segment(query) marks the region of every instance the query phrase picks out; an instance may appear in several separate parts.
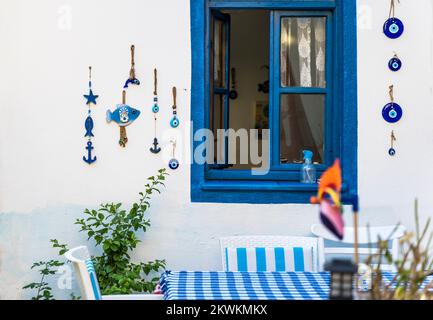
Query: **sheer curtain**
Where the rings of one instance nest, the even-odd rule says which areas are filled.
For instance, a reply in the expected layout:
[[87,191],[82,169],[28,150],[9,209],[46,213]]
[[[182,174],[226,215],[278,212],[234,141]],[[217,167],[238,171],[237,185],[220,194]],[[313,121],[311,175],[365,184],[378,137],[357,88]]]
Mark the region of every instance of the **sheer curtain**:
[[[326,18],[320,17],[288,17],[282,19],[281,28],[281,85],[285,87],[326,88],[326,83],[325,65],[326,59]],[[315,154],[315,160],[320,162],[323,157],[323,112],[320,107],[325,106],[317,103],[321,99],[311,99],[306,96],[292,94],[281,98],[281,158],[290,162],[301,160],[300,152],[305,148],[311,149]],[[317,106],[317,113],[313,110]]]
[[325,57],[326,47],[326,18],[311,18],[282,18],[281,37],[281,84],[285,87],[318,87],[322,88],[326,87],[325,67],[326,55]]

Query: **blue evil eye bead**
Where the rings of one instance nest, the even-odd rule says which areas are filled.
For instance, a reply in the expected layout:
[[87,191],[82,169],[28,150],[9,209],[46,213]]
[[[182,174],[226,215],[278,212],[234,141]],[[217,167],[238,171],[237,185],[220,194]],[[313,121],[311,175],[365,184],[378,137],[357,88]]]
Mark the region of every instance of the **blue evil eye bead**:
[[175,170],[179,168],[179,163],[177,159],[171,159],[169,162],[169,168],[173,170]]
[[401,120],[401,119],[403,115],[403,111],[401,107],[396,103],[389,103],[384,107],[382,111],[382,115],[385,121],[389,123],[395,123]]
[[156,104],[155,104],[152,109],[153,113],[158,113],[159,111],[159,106]]
[[179,124],[179,120],[175,115],[175,118],[174,116],[170,122],[171,127],[176,128],[178,127],[180,123]]
[[400,19],[396,18],[390,18],[384,23],[383,30],[386,36],[391,39],[396,39],[400,37],[403,34],[404,30],[404,25],[402,21]]
[[395,57],[393,57],[389,62],[388,66],[391,71],[396,72],[400,70],[402,66],[402,62],[399,58]]
[[388,152],[390,156],[395,156],[396,154],[396,150],[394,148],[390,148]]

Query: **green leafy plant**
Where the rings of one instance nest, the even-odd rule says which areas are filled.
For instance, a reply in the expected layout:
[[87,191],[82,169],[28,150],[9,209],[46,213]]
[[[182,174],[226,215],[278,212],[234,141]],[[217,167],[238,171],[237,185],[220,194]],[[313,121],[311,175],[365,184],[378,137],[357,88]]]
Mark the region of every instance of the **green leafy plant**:
[[53,300],[54,297],[52,293],[52,289],[46,281],[46,278],[53,275],[57,272],[57,268],[65,264],[56,260],[51,260],[49,261],[45,261],[37,262],[32,265],[31,269],[37,269],[41,277],[40,281],[38,282],[31,283],[23,287],[23,289],[31,289],[36,290],[36,295],[31,300]]
[[[373,271],[373,277],[371,294],[371,298],[377,300],[433,300],[433,281],[425,285],[429,275],[433,275],[433,260],[430,256],[433,233],[428,234],[431,221],[430,217],[421,231],[420,226],[418,208],[418,202],[416,199],[415,206],[415,212],[416,232],[408,232],[400,239],[401,253],[401,258],[397,258],[392,256],[389,246],[390,240],[395,231],[391,234],[389,238],[384,240],[380,238],[378,240],[378,252],[367,257],[367,263]],[[391,282],[385,283],[381,267],[383,261],[394,266],[397,272]],[[373,263],[378,263],[374,266],[373,267]]]
[[[85,209],[84,213],[86,217],[78,220],[74,223],[80,227],[80,232],[86,233],[89,240],[94,240],[97,247],[102,248],[102,255],[92,257],[102,293],[106,295],[115,294],[128,294],[140,292],[152,292],[160,278],[151,276],[166,267],[166,260],[157,260],[144,263],[132,263],[130,254],[141,241],[136,235],[140,232],[146,232],[150,225],[150,220],[145,215],[150,206],[150,198],[155,193],[161,193],[160,189],[164,184],[165,178],[168,174],[165,169],[160,169],[157,175],[149,178],[144,191],[139,193],[140,197],[139,201],[133,204],[129,210],[123,209],[122,203],[109,203],[103,204],[96,210]],[[42,277],[40,282],[27,285],[23,288],[37,290],[37,295],[32,299],[53,299],[52,290],[46,281],[46,277],[56,273],[55,269],[66,263],[55,260],[35,263],[32,268],[38,268]],[[67,245],[60,244],[57,240],[51,240],[52,247],[59,250],[59,255],[63,255],[68,249]],[[72,295],[72,299],[78,298]]]
[[[47,261],[43,261],[37,262],[32,265],[31,269],[37,269],[41,277],[40,281],[31,283],[23,287],[23,289],[29,289],[36,290],[35,296],[32,297],[32,300],[53,300],[54,298],[52,293],[52,289],[47,281],[47,278],[53,275],[57,272],[58,268],[66,264],[65,263],[57,260],[51,260]],[[61,256],[68,250],[67,245],[61,244],[56,240],[54,239],[49,241],[51,242],[53,248],[59,250],[57,255]]]

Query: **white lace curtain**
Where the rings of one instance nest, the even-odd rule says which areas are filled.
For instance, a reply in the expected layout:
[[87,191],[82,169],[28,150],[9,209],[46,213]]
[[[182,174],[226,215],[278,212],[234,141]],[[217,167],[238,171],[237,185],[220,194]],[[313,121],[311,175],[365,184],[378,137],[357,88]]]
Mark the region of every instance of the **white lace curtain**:
[[326,59],[325,53],[326,47],[326,18],[283,18],[281,32],[281,77],[283,86],[320,87],[326,87],[325,63]]

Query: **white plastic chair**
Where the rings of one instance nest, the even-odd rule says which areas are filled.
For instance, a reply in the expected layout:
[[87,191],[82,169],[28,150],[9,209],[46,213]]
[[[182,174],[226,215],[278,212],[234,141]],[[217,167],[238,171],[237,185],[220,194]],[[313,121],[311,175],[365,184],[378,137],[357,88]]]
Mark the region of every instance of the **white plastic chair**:
[[284,248],[303,247],[312,247],[313,267],[313,272],[318,272],[323,271],[324,263],[324,248],[323,239],[311,237],[274,236],[234,236],[232,237],[224,237],[220,239],[221,254],[223,270],[227,270],[227,263],[225,255],[226,248],[275,248],[280,247]]
[[[358,252],[360,256],[365,255],[375,254],[379,251],[374,247],[380,237],[383,241],[389,238],[392,243],[391,253],[395,260],[399,255],[399,239],[405,235],[406,229],[404,226],[383,226],[381,227],[362,227],[358,228],[358,241],[359,245],[371,245],[373,248],[359,248]],[[344,244],[344,247],[330,246],[326,246],[324,250],[325,255],[354,255],[354,228],[348,227],[345,228],[344,240],[340,241],[321,224],[316,224],[311,227],[311,232],[318,237],[332,242],[336,242]],[[393,266],[384,264],[380,267],[384,271],[395,271]]]
[[93,264],[86,246],[81,246],[70,250],[64,254],[64,255],[73,265],[77,278],[81,293],[81,298],[84,300],[163,300],[163,295],[155,294],[145,294],[123,295],[119,295],[101,296],[100,290]]

